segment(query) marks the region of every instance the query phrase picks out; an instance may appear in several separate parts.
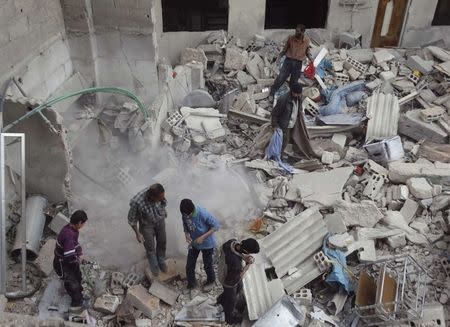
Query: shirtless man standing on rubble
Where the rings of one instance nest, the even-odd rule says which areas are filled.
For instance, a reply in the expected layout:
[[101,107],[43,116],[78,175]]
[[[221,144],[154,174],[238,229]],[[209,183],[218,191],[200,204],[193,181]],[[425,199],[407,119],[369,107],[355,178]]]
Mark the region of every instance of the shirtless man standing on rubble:
[[301,74],[301,70],[303,62],[307,57],[312,63],[313,61],[310,52],[309,45],[310,47],[310,41],[309,37],[305,35],[305,25],[299,24],[296,28],[295,35],[291,35],[287,40],[283,50],[279,55],[278,59],[285,55],[286,57],[278,75],[274,82],[273,86],[271,87],[270,94],[273,97],[282,84],[290,77],[290,84],[291,90],[293,85],[297,84]]

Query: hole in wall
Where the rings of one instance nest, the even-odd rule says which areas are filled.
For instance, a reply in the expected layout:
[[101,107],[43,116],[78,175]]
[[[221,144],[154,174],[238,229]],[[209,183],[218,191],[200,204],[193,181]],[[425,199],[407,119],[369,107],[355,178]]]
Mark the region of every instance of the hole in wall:
[[228,0],[192,0],[188,1],[184,0],[162,0],[163,28],[163,32],[184,31],[202,31],[228,29],[228,13],[229,9]]
[[432,25],[437,26],[446,25],[450,25],[450,1],[448,0],[439,0],[436,9],[432,23]]
[[296,0],[266,0],[266,5],[265,28],[268,29],[290,29],[295,28],[298,24],[302,24],[306,26],[306,28],[325,28],[329,5],[329,0],[300,1]]
[[274,279],[277,279],[278,277],[275,271],[275,269],[276,268],[273,267],[265,269],[265,273],[268,280],[270,281]]

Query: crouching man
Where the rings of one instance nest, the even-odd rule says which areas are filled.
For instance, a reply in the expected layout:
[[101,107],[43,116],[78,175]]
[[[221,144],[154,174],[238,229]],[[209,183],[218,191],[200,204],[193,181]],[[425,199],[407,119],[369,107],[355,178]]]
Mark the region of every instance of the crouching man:
[[65,289],[71,298],[71,303],[70,312],[77,312],[81,311],[83,307],[82,284],[82,276],[80,268],[80,263],[84,263],[85,259],[83,257],[82,249],[78,241],[79,231],[84,225],[88,218],[86,213],[82,210],[77,210],[70,216],[70,223],[63,227],[57,238],[54,254],[53,267],[58,276],[63,280]]
[[[259,253],[259,245],[257,241],[251,237],[240,242],[234,239],[229,240],[222,245],[219,257],[218,277],[223,287],[223,292],[217,299],[217,304],[221,304],[224,310],[226,323],[231,324],[236,324],[242,321],[243,304],[241,304],[239,308],[238,301],[242,288],[242,278],[254,261],[254,258],[249,254],[254,254]],[[243,266],[243,262],[245,262],[245,266]]]

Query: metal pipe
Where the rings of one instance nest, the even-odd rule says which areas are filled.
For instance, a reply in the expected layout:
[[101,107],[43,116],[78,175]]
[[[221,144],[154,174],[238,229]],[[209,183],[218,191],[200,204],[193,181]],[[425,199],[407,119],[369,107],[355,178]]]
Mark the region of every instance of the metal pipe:
[[1,180],[0,187],[1,205],[0,240],[0,294],[6,294],[6,225],[6,213],[5,208],[6,204],[5,195],[5,162],[4,157],[5,151],[5,138],[4,140],[5,135],[1,133],[0,138],[0,176]]
[[[27,206],[26,201],[26,185],[25,180],[26,182],[25,167],[25,134],[23,134],[21,138],[21,195],[22,211],[21,217],[26,217],[26,210]],[[27,234],[27,229],[26,218],[23,222],[22,245],[22,290],[24,293],[27,291],[26,280],[26,256]]]
[[[17,227],[18,235],[23,233],[23,228],[28,225],[26,232],[26,259],[34,261],[38,255],[41,236],[42,236],[45,223],[45,219],[44,210],[47,205],[47,199],[44,197],[39,195],[35,195],[29,197],[26,201],[26,211],[25,216],[22,217]],[[19,237],[16,236],[15,244],[11,253],[12,257],[17,260],[22,251],[22,243]]]

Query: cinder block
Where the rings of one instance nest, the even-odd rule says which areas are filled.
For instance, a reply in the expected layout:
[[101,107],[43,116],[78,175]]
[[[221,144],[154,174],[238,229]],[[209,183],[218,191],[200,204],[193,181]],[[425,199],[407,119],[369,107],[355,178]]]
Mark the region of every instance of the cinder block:
[[133,273],[129,273],[124,279],[122,283],[122,286],[125,288],[129,288],[139,283],[140,279],[140,278],[137,274]]
[[293,294],[293,297],[297,304],[301,305],[308,306],[312,305],[312,293],[310,289],[303,288]]
[[439,107],[431,107],[433,108],[429,108],[421,110],[421,116],[423,120],[427,122],[431,122],[436,121],[440,119],[444,116],[445,112],[445,111],[443,108]]
[[48,239],[41,249],[40,249],[38,257],[35,262],[43,273],[46,275],[44,276],[49,276],[53,270],[53,266],[54,252],[56,243],[56,239]]
[[59,233],[65,225],[69,224],[69,218],[68,218],[61,212],[54,216],[49,226],[50,229],[57,234],[59,234]]
[[420,56],[416,55],[412,56],[407,59],[407,66],[413,70],[417,70],[421,72],[422,74],[426,75],[432,72],[433,68],[432,61],[427,61],[423,60]]
[[149,290],[149,293],[160,299],[164,302],[172,306],[175,304],[179,294],[170,288],[163,284],[157,281],[153,281]]
[[353,68],[360,72],[364,74],[367,70],[368,66],[363,64],[360,62],[349,56],[348,56],[346,60],[346,62],[350,64]]
[[324,151],[322,154],[321,161],[322,163],[327,164],[329,165],[333,163],[334,155],[332,152]]
[[113,295],[105,294],[97,298],[94,304],[94,309],[97,311],[107,314],[114,314],[116,311],[120,303],[120,301],[119,297]]
[[124,274],[123,274],[120,272],[113,272],[111,276],[110,288],[113,289],[118,289],[118,288],[122,289],[123,285],[123,282],[125,278]]
[[318,116],[319,114],[319,107],[314,101],[307,97],[306,97],[302,103],[303,108],[305,112],[306,113],[314,117]]
[[169,133],[173,126],[174,126],[184,117],[177,111],[175,111],[161,124],[161,128]]
[[141,285],[136,285],[128,289],[126,299],[132,306],[139,310],[143,312],[147,317],[152,318],[159,314],[160,310],[160,303],[159,305],[160,300],[148,293],[148,291]]
[[323,273],[329,271],[327,270],[331,269],[332,265],[331,261],[325,255],[322,251],[320,251],[313,256],[314,260],[318,267],[319,271]]
[[379,195],[382,187],[383,187],[385,179],[382,175],[376,173],[372,174],[371,174],[370,178],[363,192],[363,195],[368,197],[373,200],[376,199]]

